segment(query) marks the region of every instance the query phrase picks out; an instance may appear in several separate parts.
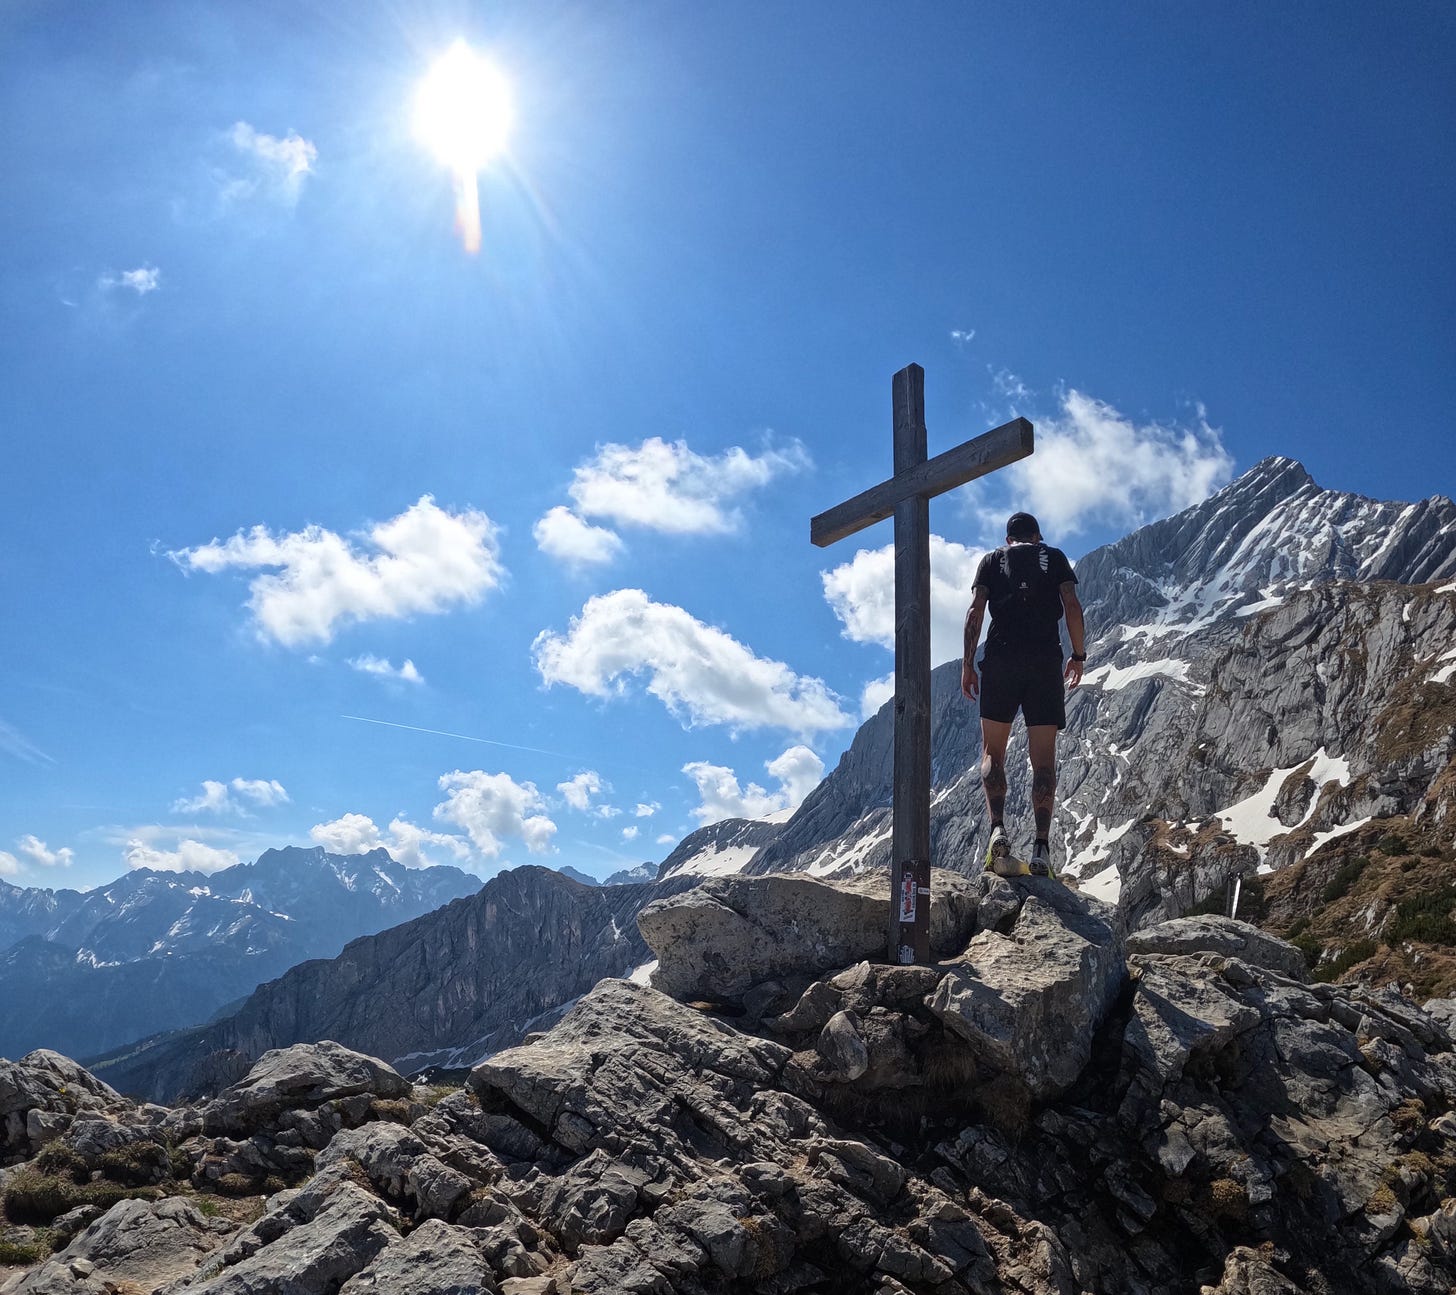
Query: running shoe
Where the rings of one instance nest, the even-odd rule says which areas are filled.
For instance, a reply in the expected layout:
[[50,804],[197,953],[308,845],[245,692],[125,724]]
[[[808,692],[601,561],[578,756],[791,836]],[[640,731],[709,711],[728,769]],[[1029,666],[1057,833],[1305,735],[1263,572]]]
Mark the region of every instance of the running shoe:
[[1056,878],[1057,873],[1052,863],[1050,849],[1048,844],[1038,842],[1035,846],[1029,866],[1029,875]]
[[1012,856],[1009,839],[1003,825],[998,824],[992,828],[985,859],[985,870],[1004,877],[1027,875],[1026,865]]

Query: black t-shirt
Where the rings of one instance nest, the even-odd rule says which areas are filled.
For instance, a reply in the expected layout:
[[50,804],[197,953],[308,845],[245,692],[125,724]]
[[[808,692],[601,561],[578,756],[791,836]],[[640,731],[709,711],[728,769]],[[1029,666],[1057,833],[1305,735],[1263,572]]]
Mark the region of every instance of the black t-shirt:
[[1064,552],[1040,542],[1010,545],[986,554],[979,565],[973,585],[986,588],[992,623],[986,639],[986,653],[997,656],[1043,651],[1061,653],[1060,622],[1063,612],[1060,591],[1062,583],[1077,581]]

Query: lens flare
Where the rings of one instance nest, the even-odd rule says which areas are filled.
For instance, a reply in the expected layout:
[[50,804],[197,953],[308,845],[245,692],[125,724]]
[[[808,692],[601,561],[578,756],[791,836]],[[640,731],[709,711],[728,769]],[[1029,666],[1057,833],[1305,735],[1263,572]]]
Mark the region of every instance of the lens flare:
[[459,40],[432,66],[419,86],[414,108],[414,134],[454,174],[456,197],[456,226],[467,252],[478,252],[481,240],[477,174],[482,168],[504,151],[514,119],[509,84],[496,66],[472,50],[463,40]]

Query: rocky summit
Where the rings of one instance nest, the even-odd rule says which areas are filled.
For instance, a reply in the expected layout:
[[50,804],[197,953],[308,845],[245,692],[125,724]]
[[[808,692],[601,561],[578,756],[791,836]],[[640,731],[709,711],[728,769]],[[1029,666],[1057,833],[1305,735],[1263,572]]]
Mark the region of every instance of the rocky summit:
[[[1142,1293],[1449,1292],[1456,1283],[1456,1003],[1308,981],[1297,949],[1251,926],[1221,917],[1183,918],[1127,933],[1116,909],[1045,879],[936,876],[950,897],[934,965],[879,964],[865,943],[888,914],[883,887],[768,876],[715,880],[645,910],[642,935],[658,957],[651,984],[604,979],[551,1028],[476,1065],[463,1089],[414,1087],[383,1062],[328,1042],[268,1052],[242,1080],[199,1107],[138,1106],[50,1052],[0,1064],[3,1295],[237,1295],[726,1293],[876,1295]],[[776,944],[771,925],[790,915],[798,925]]]

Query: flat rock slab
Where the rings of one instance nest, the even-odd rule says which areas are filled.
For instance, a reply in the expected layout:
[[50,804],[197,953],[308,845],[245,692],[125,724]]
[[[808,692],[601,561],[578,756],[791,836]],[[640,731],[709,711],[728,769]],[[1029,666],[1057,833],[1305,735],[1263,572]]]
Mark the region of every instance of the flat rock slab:
[[1110,1009],[1126,977],[1122,945],[1103,904],[1073,894],[1054,881],[1021,880],[1029,892],[1010,936],[987,930],[977,934],[961,956],[951,961],[927,1004],[951,1032],[966,1042],[979,1064],[1015,1080],[1035,1099],[1048,1100],[1070,1089],[1090,1058],[1092,1039]]
[[119,1283],[130,1282],[147,1292],[191,1274],[206,1257],[220,1245],[233,1226],[206,1219],[191,1203],[177,1197],[155,1202],[128,1200],[118,1203],[76,1236],[66,1248],[15,1283],[4,1286],[7,1295],[76,1295],[80,1292],[114,1290]]
[[496,1295],[499,1289],[469,1231],[433,1218],[387,1247],[367,1266],[345,1282],[338,1295],[478,1295]]
[[1205,915],[1176,918],[1136,932],[1127,938],[1127,953],[1182,955],[1204,952],[1230,957],[1304,981],[1308,981],[1308,967],[1303,953],[1293,945],[1244,922],[1222,916]]
[[232,1133],[248,1131],[273,1121],[284,1110],[316,1107],[324,1102],[366,1093],[385,1098],[410,1097],[413,1086],[383,1060],[351,1050],[330,1039],[266,1052],[241,1082],[223,1091],[201,1111],[206,1133]]
[[[737,999],[753,985],[783,976],[813,976],[872,958],[883,959],[887,943],[889,880],[883,873],[832,883],[801,875],[730,876],[713,879],[681,895],[655,901],[638,913],[639,930],[659,960],[651,984],[676,998]],[[959,952],[976,929],[976,913],[985,885],[984,880],[936,869],[932,878],[931,943],[935,957]]]

